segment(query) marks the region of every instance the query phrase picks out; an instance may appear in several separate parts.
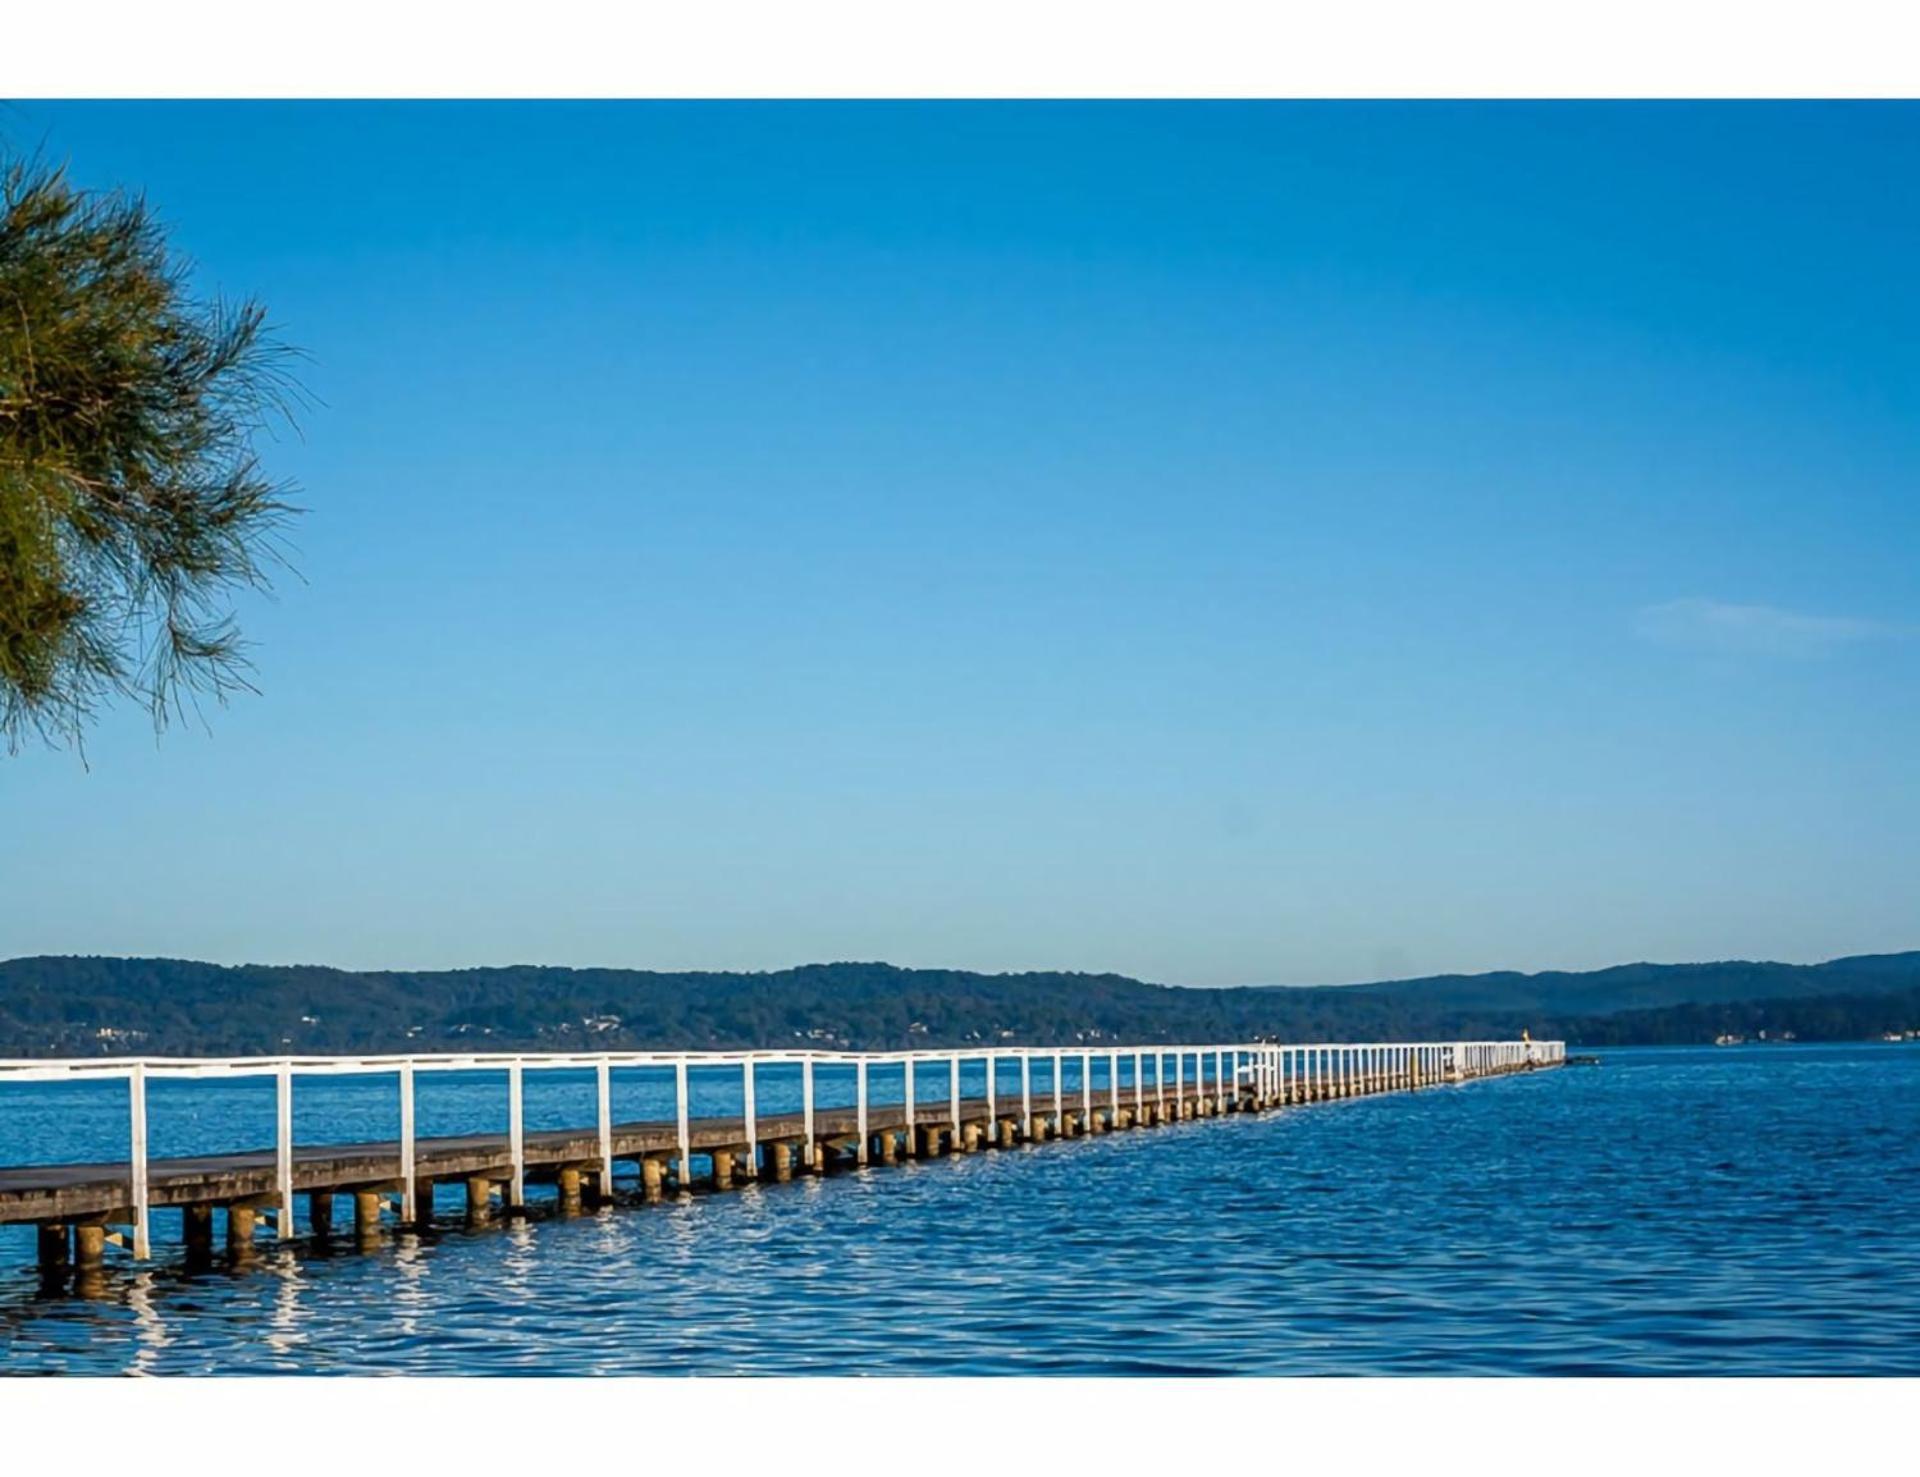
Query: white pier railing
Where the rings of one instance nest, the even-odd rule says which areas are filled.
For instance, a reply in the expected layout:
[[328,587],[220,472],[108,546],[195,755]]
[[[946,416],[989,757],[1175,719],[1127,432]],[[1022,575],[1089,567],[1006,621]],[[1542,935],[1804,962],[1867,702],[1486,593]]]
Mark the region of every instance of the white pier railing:
[[[600,1170],[610,1184],[614,1163],[611,1079],[619,1070],[672,1069],[681,1181],[690,1176],[690,1071],[737,1068],[745,1142],[750,1156],[756,1147],[756,1071],[764,1066],[799,1066],[805,1138],[814,1140],[816,1067],[850,1067],[854,1070],[859,1161],[867,1162],[870,1073],[876,1067],[901,1069],[903,1099],[878,1106],[903,1106],[910,1126],[918,1109],[941,1100],[937,1092],[918,1096],[941,1076],[956,1133],[962,1119],[961,1068],[984,1064],[988,1118],[998,1115],[998,1073],[1005,1064],[1018,1063],[1021,1134],[1033,1137],[1036,1063],[1045,1071],[1041,1113],[1081,1113],[1140,1111],[1150,1099],[1164,1112],[1167,1096],[1207,1099],[1217,1112],[1239,1106],[1268,1107],[1383,1090],[1463,1081],[1564,1062],[1564,1042],[1353,1043],[1012,1047],[880,1052],[793,1050],[694,1052],[522,1052],[353,1056],[167,1057],[0,1060],[0,1093],[9,1083],[123,1080],[128,1084],[131,1249],[136,1258],[149,1258],[147,1084],[158,1079],[271,1078],[277,1083],[275,1163],[278,1235],[291,1236],[294,1222],[294,1082],[299,1077],[393,1074],[398,1091],[402,1216],[413,1221],[417,1203],[415,1086],[421,1073],[504,1071],[507,1079],[508,1143],[512,1167],[511,1204],[523,1202],[525,1178],[524,1073],[587,1069],[595,1072]],[[1078,1068],[1069,1103],[1068,1067]]]

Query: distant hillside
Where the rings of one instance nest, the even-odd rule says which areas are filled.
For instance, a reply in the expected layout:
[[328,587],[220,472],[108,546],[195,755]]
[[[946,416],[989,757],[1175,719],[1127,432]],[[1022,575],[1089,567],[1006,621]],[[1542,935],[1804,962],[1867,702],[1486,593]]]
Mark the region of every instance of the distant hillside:
[[540,1049],[773,1046],[803,1041],[878,1049],[1001,1041],[1030,1044],[1136,1041],[1395,1039],[1557,1034],[1576,1042],[1711,1040],[1719,1030],[1751,1031],[1764,1016],[1805,1039],[1850,1039],[1920,1024],[1920,952],[1842,959],[1811,967],[1767,963],[1633,964],[1590,972],[1448,976],[1348,986],[1205,989],[1156,985],[1115,975],[908,970],[877,963],[836,963],[757,974],[513,967],[437,972],[348,972],[313,966],[219,966],[178,960],[40,956],[0,962],[0,1055],[153,1053],[216,1054],[525,1048]]

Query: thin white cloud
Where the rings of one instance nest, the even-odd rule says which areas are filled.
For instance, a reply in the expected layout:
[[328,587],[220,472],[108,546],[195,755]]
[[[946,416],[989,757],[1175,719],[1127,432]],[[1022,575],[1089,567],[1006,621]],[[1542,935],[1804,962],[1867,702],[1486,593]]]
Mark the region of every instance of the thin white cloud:
[[1725,653],[1785,657],[1818,657],[1858,643],[1910,637],[1914,629],[1869,619],[1809,614],[1766,605],[1730,603],[1701,596],[1643,606],[1636,615],[1635,628],[1640,636],[1664,645]]

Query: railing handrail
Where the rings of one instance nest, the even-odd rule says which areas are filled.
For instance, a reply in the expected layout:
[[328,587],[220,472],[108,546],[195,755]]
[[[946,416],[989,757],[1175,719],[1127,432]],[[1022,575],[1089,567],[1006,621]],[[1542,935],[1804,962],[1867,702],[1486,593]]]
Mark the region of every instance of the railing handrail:
[[300,1074],[322,1075],[393,1071],[408,1065],[417,1070],[490,1070],[519,1066],[536,1070],[607,1066],[658,1067],[793,1063],[886,1065],[954,1058],[1049,1059],[1059,1056],[1120,1056],[1285,1050],[1504,1047],[1564,1048],[1564,1041],[1440,1039],[1421,1041],[1284,1041],[1093,1043],[1053,1046],[972,1044],[953,1046],[867,1051],[809,1048],[678,1050],[429,1052],[361,1054],[288,1053],[235,1056],[113,1056],[57,1058],[0,1058],[0,1080],[78,1075],[115,1080],[138,1069],[155,1076],[272,1075],[287,1067]]

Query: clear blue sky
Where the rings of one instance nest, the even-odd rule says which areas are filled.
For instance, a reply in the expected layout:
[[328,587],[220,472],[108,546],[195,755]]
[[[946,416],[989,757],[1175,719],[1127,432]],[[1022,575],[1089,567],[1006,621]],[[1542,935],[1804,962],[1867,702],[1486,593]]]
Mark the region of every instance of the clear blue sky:
[[100,724],[88,751],[0,758],[0,953],[89,952],[417,967],[508,962],[755,968],[842,957],[970,967],[1114,969],[1178,983],[1309,982],[1492,967],[1586,967],[1635,958],[1818,957],[1920,944],[1920,111],[1910,107],[18,105],[0,111],[5,140],[69,160],[83,182],[144,187],[211,288],[259,296],[310,359],[315,408],[269,463],[304,486],[295,581],[243,609],[263,691],[157,742],[136,709]]

